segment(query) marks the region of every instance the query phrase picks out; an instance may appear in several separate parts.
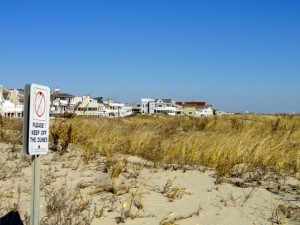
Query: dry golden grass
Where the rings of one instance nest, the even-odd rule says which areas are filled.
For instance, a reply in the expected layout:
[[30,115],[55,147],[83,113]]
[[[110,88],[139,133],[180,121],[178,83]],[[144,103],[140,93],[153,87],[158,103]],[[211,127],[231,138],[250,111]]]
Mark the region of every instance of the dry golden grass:
[[191,117],[176,117],[160,115],[152,116],[139,115],[134,117],[112,119],[104,118],[87,118],[81,117],[55,122],[60,124],[61,128],[59,134],[62,144],[68,137],[70,142],[81,146],[83,159],[87,161],[93,159],[98,153],[109,157],[116,153],[122,153],[140,156],[157,163],[169,163],[183,165],[187,164],[208,166],[216,168],[219,176],[231,175],[234,165],[241,164],[270,169],[278,172],[293,173],[300,172],[300,116],[282,115],[232,115],[228,116],[199,118]]
[[0,142],[16,144],[21,144],[22,138],[22,120],[18,119],[13,119],[7,118],[0,116]]
[[[253,187],[238,197],[231,193],[222,198],[223,206],[245,207],[259,184],[283,199],[293,199],[283,201],[279,200],[274,204],[270,222],[280,224],[284,224],[285,219],[298,215],[299,207],[295,207],[296,196],[299,192],[299,185],[291,185],[285,182],[286,175],[299,175],[300,169],[300,116],[278,115],[236,115],[200,118],[190,117],[176,117],[161,115],[147,116],[139,115],[125,118],[102,118],[82,117],[51,120],[50,135],[50,142],[53,150],[57,150],[52,160],[48,164],[41,187],[45,194],[46,208],[46,216],[42,218],[42,223],[53,224],[89,224],[95,218],[103,217],[104,213],[115,212],[119,213],[115,219],[117,223],[122,223],[129,218],[152,217],[151,213],[143,208],[148,206],[142,199],[148,191],[155,191],[162,194],[169,201],[176,201],[186,195],[194,193],[180,184],[176,184],[170,179],[163,185],[147,187],[147,182],[139,178],[143,165],[146,169],[149,164],[138,163],[133,165],[119,154],[137,155],[152,161],[156,165],[161,165],[165,168],[182,169],[195,167],[185,165],[198,165],[216,168],[218,178],[216,182],[225,180],[239,187]],[[22,168],[30,166],[31,158],[16,157],[16,153],[21,147],[16,145],[22,141],[22,121],[11,119],[1,118],[0,125],[0,142],[14,143],[6,158],[0,161],[3,165],[3,170],[0,174],[0,180],[6,181],[15,176],[21,176]],[[57,168],[50,165],[59,158],[65,158],[61,162],[61,169],[77,170],[83,166],[91,166],[90,170],[94,173],[105,173],[109,176],[108,181],[102,186],[90,180],[80,182],[76,185],[75,190],[67,189],[65,185],[58,189],[54,187],[58,176],[55,172]],[[174,224],[178,221],[199,215],[201,207],[196,211],[189,214],[169,214],[161,219],[160,224]],[[105,193],[101,198],[103,204],[93,207],[92,198]],[[5,199],[13,198],[12,193],[1,195],[3,211]],[[6,211],[17,209],[14,204],[10,204]],[[5,163],[14,159],[18,159],[17,163],[9,165]],[[81,158],[72,158],[78,156],[79,148],[81,152]],[[28,196],[29,190],[25,189],[24,193]],[[24,214],[24,220],[28,220],[28,215]],[[88,164],[77,163],[82,160]],[[151,167],[153,171],[159,169]]]
[[[182,165],[202,165],[216,168],[220,177],[232,174],[234,166],[238,164],[243,164],[254,167],[267,168],[277,172],[292,173],[300,173],[300,116],[296,115],[241,115],[215,116],[202,118],[188,117],[176,117],[161,115],[149,116],[145,115],[131,116],[133,117],[111,119],[105,118],[80,117],[68,119],[58,119],[51,121],[50,140],[55,149],[66,150],[70,142],[81,147],[83,160],[88,161],[93,159],[99,154],[109,157],[116,153],[130,154],[140,156],[157,163],[168,163]],[[22,124],[20,120],[16,120],[1,118],[1,141],[21,142],[21,134]]]

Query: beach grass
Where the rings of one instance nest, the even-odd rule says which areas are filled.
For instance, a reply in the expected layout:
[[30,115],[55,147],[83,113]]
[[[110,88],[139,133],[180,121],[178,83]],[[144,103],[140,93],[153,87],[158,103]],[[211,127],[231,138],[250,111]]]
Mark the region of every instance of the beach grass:
[[[43,216],[41,224],[89,224],[104,219],[113,221],[112,224],[141,219],[153,220],[159,214],[159,224],[174,224],[181,220],[190,219],[199,220],[203,211],[213,208],[224,208],[234,210],[243,210],[248,215],[254,215],[250,209],[261,207],[261,194],[271,201],[263,201],[263,208],[267,214],[262,220],[275,224],[284,224],[288,218],[299,222],[298,218],[300,214],[297,197],[299,192],[300,122],[300,115],[249,115],[231,115],[204,117],[176,117],[164,115],[139,115],[123,118],[99,118],[91,117],[57,118],[50,121],[50,151],[43,159],[43,173],[41,190],[45,198]],[[22,120],[2,117],[0,121],[0,142],[4,143],[0,149],[5,156],[0,161],[2,168],[0,172],[1,191],[0,214],[12,211],[20,211],[26,224],[29,224],[29,215],[27,210],[29,188],[28,169],[31,163],[31,158],[21,154],[22,132]],[[188,211],[172,209],[175,213],[161,211],[153,213],[153,205],[167,204],[169,208],[173,203],[186,200],[190,202],[189,195],[203,194],[200,203],[196,200]],[[157,199],[159,194],[163,198],[159,204],[148,199]],[[213,202],[208,202],[207,195],[213,196]],[[197,188],[201,182],[202,189]],[[220,184],[225,182],[231,186]],[[243,224],[240,220],[236,224]],[[214,201],[220,197],[220,201]]]
[[109,157],[117,153],[135,155],[140,156],[155,163],[186,165],[198,165],[216,168],[220,176],[231,175],[235,166],[242,164],[253,167],[267,168],[276,172],[295,173],[300,172],[300,116],[286,115],[236,115],[216,116],[199,118],[193,117],[175,117],[163,115],[140,115],[124,118],[93,118],[81,117],[65,120],[56,120],[51,128],[60,127],[59,134],[62,147],[66,145],[66,142],[70,142],[81,147],[83,159],[87,161],[92,160],[98,153]]
[[[245,165],[244,169],[251,167],[267,168],[280,173],[296,174],[300,172],[300,115],[255,115],[249,114],[247,115],[231,115],[204,117],[200,118],[192,117],[176,117],[164,115],[139,115],[123,118],[109,118],[79,117],[68,119],[56,119],[51,121],[50,132],[50,144],[54,150],[66,151],[70,143],[80,147],[83,160],[87,162],[94,159],[98,154],[110,157],[116,153],[140,156],[155,163],[185,165],[200,165],[215,168],[220,177],[231,175],[236,165]],[[0,141],[5,142],[21,143],[22,129],[22,121],[13,119],[1,118]]]

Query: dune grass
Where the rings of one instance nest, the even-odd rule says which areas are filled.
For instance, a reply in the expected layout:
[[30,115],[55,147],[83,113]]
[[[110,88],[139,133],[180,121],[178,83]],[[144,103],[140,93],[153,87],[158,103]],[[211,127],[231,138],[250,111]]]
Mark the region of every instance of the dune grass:
[[300,116],[284,115],[232,115],[217,117],[217,116],[201,118],[189,117],[175,117],[162,115],[148,116],[139,115],[131,117],[110,119],[106,118],[88,118],[80,117],[67,120],[55,120],[53,127],[60,126],[59,136],[63,143],[67,138],[71,143],[81,146],[83,159],[87,161],[92,160],[98,153],[109,157],[116,153],[136,155],[152,161],[156,163],[201,165],[216,168],[220,176],[231,175],[235,165],[244,164],[256,167],[269,168],[277,172],[294,173],[300,172]]
[[[177,117],[161,115],[140,115],[125,118],[103,118],[81,117],[66,119],[58,119],[51,121],[50,136],[51,146],[57,150],[67,150],[69,142],[81,148],[83,160],[87,162],[94,159],[99,154],[109,157],[116,153],[136,155],[157,163],[185,165],[201,165],[216,168],[219,176],[231,175],[235,165],[242,164],[254,167],[267,168],[274,171],[295,174],[300,173],[300,115],[236,115],[216,116],[200,118],[192,117]],[[21,143],[22,121],[16,120],[1,118],[0,129],[0,141],[7,142]]]
[[11,118],[7,118],[3,117],[0,114],[0,142],[6,143],[10,143],[14,145],[17,144],[21,144],[22,142],[22,131],[23,125],[22,120],[18,119]]

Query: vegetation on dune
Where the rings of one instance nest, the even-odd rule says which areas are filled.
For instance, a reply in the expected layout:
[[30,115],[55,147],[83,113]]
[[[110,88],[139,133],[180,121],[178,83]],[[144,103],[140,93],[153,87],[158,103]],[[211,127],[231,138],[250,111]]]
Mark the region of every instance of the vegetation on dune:
[[[177,117],[162,115],[139,115],[125,118],[95,118],[91,117],[57,118],[50,121],[50,149],[56,151],[45,165],[42,190],[44,193],[46,205],[46,215],[41,219],[41,224],[90,224],[93,219],[105,216],[109,213],[115,213],[115,223],[123,223],[129,218],[133,219],[154,216],[143,210],[143,195],[149,191],[160,193],[170,201],[175,201],[183,196],[193,194],[188,189],[175,183],[169,177],[164,185],[146,185],[148,177],[144,181],[140,176],[144,166],[150,166],[154,174],[160,169],[179,169],[183,172],[194,167],[189,165],[196,165],[196,169],[203,171],[208,167],[216,168],[216,173],[212,173],[215,178],[215,184],[225,181],[237,187],[246,188],[238,198],[231,193],[228,197],[221,197],[220,202],[225,206],[244,207],[256,188],[263,187],[277,196],[276,202],[272,204],[271,214],[268,220],[273,224],[285,224],[285,218],[291,218],[298,222],[299,209],[297,198],[299,191],[299,184],[294,185],[293,180],[287,181],[295,174],[299,182],[300,162],[300,115],[236,115],[216,116],[199,118],[193,117]],[[0,117],[0,142],[12,143],[12,149],[7,151],[7,155],[2,161],[3,168],[0,172],[0,180],[7,180],[22,175],[22,169],[30,166],[31,158],[18,153],[22,139],[22,121],[18,119],[11,119]],[[9,192],[2,196],[2,206],[0,200],[0,211],[19,211],[20,192],[28,193],[30,189],[18,188],[18,195],[16,203],[10,202],[6,204],[4,199],[12,199],[13,194]],[[199,215],[201,208],[200,204],[198,210],[183,216],[170,217],[169,214],[162,218],[159,224],[172,224],[177,221]],[[67,179],[67,175],[71,170],[84,171],[89,180],[82,179],[74,188],[70,188],[73,181],[72,176]],[[152,161],[145,164],[139,162],[129,161],[127,155],[121,154],[136,155]],[[62,188],[57,189],[56,179],[61,178],[60,169],[67,170]],[[98,182],[99,175],[91,176],[100,172],[106,180],[103,184]],[[29,217],[26,211],[23,216],[25,224],[29,224]],[[101,200],[97,199],[97,205],[92,198],[97,195]],[[219,194],[219,188],[216,184],[214,190]],[[6,163],[15,159],[14,163]],[[59,164],[54,164],[59,159]]]
[[[136,155],[152,161],[158,163],[185,165],[202,165],[216,168],[220,177],[232,174],[235,166],[243,164],[254,167],[267,168],[277,172],[294,173],[300,172],[300,116],[294,115],[230,115],[199,118],[193,117],[176,117],[161,115],[140,115],[124,118],[117,118],[111,119],[105,118],[80,117],[68,119],[57,119],[51,122],[50,137],[52,148],[63,152],[67,150],[69,143],[77,145],[82,149],[82,158],[87,162],[95,158],[98,153],[109,157],[116,153]],[[22,127],[18,121],[2,118],[1,122],[0,141],[10,141],[9,134],[14,134],[21,139],[20,135]],[[21,141],[14,138],[15,142]]]
[[290,173],[300,172],[300,117],[288,115],[232,115],[228,116],[199,118],[191,117],[174,117],[161,115],[151,116],[139,116],[112,119],[104,118],[88,118],[80,117],[69,120],[56,120],[52,128],[60,127],[59,134],[61,143],[68,141],[81,146],[83,159],[87,161],[92,159],[99,153],[108,156],[118,153],[137,155],[157,163],[168,163],[183,165],[192,164],[207,166],[216,168],[220,176],[231,175],[234,166],[238,164],[244,164],[256,167],[268,167],[277,172],[282,171]]
[[13,119],[2,117],[0,114],[0,142],[9,143],[13,144],[14,145],[18,144],[22,144],[22,133],[23,125],[22,120],[18,119]]

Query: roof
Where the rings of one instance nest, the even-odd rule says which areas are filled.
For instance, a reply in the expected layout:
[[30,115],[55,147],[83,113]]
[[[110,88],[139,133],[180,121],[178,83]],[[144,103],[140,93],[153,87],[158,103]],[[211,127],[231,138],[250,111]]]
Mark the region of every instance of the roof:
[[156,103],[158,100],[161,100],[165,103],[171,103],[172,101],[172,99],[155,99]]
[[181,105],[196,106],[205,106],[206,104],[206,102],[201,102],[191,101],[189,102],[176,102],[177,105]]
[[92,98],[94,99],[99,103],[103,103],[103,97],[94,97],[96,98]]
[[3,94],[10,94],[12,92],[6,89],[4,89],[3,92]]
[[62,98],[72,98],[76,96],[66,93],[53,93],[52,95],[53,97]]

